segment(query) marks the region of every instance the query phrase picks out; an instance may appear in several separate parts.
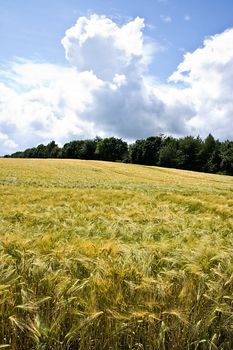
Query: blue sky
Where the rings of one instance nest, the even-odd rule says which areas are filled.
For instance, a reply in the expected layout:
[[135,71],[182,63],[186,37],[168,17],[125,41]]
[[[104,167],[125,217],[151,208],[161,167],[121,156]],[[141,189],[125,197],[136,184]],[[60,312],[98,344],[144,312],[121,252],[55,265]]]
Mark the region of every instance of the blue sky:
[[0,155],[9,152],[47,142],[53,139],[60,144],[72,139],[100,136],[118,136],[130,141],[140,138],[162,133],[181,137],[188,134],[206,136],[210,133],[221,139],[233,138],[233,94],[233,0],[146,0],[142,1],[90,0],[81,1],[69,0],[0,0],[0,6]]
[[[67,64],[64,55],[64,50],[60,42],[67,28],[73,25],[79,16],[85,16],[89,13],[103,14],[121,23],[130,18],[143,17],[148,26],[144,31],[153,38],[165,49],[156,56],[151,68],[156,76],[165,80],[175,69],[182,58],[183,50],[192,51],[202,45],[203,39],[207,36],[219,33],[232,26],[233,22],[233,0],[147,0],[139,1],[87,0],[83,1],[71,0],[39,0],[35,1],[27,0],[0,0],[0,21],[1,61],[8,61],[15,57],[35,58],[49,62]],[[191,20],[185,20],[185,16],[189,16]],[[166,22],[166,18],[172,19]]]

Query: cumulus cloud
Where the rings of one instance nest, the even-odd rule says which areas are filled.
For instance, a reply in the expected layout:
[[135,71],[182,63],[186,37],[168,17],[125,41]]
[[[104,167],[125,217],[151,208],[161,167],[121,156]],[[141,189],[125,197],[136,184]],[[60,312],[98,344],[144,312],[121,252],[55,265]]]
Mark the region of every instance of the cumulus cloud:
[[100,78],[104,80],[112,80],[115,74],[129,74],[137,65],[137,70],[146,68],[152,57],[153,47],[151,44],[145,42],[142,31],[144,27],[144,20],[138,17],[124,25],[120,27],[110,19],[103,16],[93,15],[88,18],[84,17],[79,18],[76,24],[66,31],[66,36],[61,40],[65,50],[67,60],[80,71],[92,71]]
[[[79,73],[72,68],[67,68],[41,63],[35,63],[24,61],[12,64],[8,69],[8,84],[0,84],[0,126],[3,133],[9,132],[12,139],[22,147],[30,146],[42,142],[49,142],[52,138],[61,143],[65,141],[70,137],[83,137],[87,134],[92,137],[96,135],[95,131],[92,132],[93,127],[89,124],[79,118],[79,114],[91,104],[93,99],[92,93],[102,85],[102,81],[98,80],[94,74],[88,71]],[[1,149],[7,149],[2,143],[2,138],[0,142]]]
[[192,53],[185,53],[183,62],[179,65],[177,69],[170,78],[170,82],[182,83],[188,86],[182,90],[187,99],[192,102],[195,107],[195,115],[188,121],[188,125],[197,132],[204,134],[209,131],[221,138],[233,138],[232,126],[233,120],[233,58],[233,28],[220,34],[211,37],[205,40],[203,47],[196,50]]
[[14,150],[18,146],[14,141],[9,138],[9,136],[1,132],[0,133],[0,141],[4,147]]
[[149,66],[156,51],[156,44],[144,34],[144,20],[138,17],[121,26],[104,16],[92,15],[88,17],[80,17],[75,25],[66,31],[62,42],[69,65],[65,67],[47,63],[17,60],[0,70],[0,150],[1,154],[55,140],[61,144],[71,139],[113,135],[130,140],[160,133],[172,134],[178,136],[194,133],[204,136],[210,132],[220,138],[233,137],[233,133],[231,128],[233,111],[232,87],[233,75],[233,29],[205,40],[203,47],[191,53],[186,53],[182,62],[166,84],[158,84],[149,73]]

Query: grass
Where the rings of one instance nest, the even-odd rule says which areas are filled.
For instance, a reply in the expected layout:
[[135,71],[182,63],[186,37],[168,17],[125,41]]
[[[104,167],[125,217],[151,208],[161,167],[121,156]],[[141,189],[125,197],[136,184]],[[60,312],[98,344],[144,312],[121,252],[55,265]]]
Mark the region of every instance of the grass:
[[233,349],[233,178],[231,177],[125,164],[72,160],[0,159],[0,349],[25,350],[84,350],[95,349],[99,350],[142,349],[153,350],[178,349]]

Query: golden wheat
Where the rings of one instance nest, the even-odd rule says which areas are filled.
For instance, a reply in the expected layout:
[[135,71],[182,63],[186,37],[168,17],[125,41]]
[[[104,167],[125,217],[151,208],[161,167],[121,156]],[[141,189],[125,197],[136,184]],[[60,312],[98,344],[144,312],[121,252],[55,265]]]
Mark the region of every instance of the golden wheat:
[[75,350],[103,350],[136,349],[158,350],[233,349],[233,212],[233,178],[229,177],[176,170],[125,164],[89,161],[65,160],[0,159],[0,166],[0,318],[0,349],[8,348],[14,350]]

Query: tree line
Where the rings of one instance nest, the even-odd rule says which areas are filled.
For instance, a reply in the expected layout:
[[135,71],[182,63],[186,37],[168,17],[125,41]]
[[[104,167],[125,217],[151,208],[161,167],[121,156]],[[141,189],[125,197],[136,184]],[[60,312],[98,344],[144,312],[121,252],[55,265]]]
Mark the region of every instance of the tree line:
[[19,158],[57,158],[80,159],[92,160],[117,161],[137,164],[177,168],[188,170],[233,175],[233,141],[228,140],[221,142],[210,134],[204,139],[199,137],[187,136],[179,139],[169,136],[159,135],[137,140],[133,143],[129,145],[121,139],[113,137],[105,138],[96,137],[95,139],[79,140],[71,141],[60,147],[53,141],[46,145],[41,144],[36,147],[30,148],[20,152],[16,152],[10,155],[4,157]]

